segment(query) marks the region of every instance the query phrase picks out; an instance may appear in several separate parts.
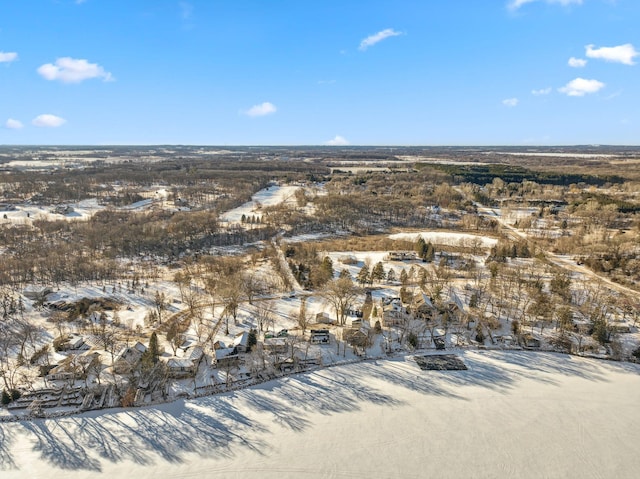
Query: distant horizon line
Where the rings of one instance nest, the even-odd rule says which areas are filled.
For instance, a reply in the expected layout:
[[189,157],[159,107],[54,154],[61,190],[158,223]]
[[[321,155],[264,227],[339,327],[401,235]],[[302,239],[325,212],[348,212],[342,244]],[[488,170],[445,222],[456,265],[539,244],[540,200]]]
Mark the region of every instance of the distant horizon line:
[[29,147],[52,147],[57,148],[68,147],[182,147],[233,148],[316,148],[339,149],[362,148],[385,148],[389,149],[396,148],[494,148],[498,147],[503,148],[608,148],[612,147],[633,148],[640,148],[640,144],[587,144],[580,143],[572,144],[568,143],[548,144],[425,144],[361,144],[339,145],[313,144],[209,144],[187,143],[83,143],[68,143],[66,144],[0,144],[0,148]]

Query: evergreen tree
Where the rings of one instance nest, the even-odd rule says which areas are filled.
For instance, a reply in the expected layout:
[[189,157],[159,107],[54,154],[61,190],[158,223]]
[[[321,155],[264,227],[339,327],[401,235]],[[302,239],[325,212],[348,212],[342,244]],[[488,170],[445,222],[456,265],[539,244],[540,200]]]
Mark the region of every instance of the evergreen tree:
[[255,329],[251,329],[248,334],[247,348],[247,352],[250,352],[253,347],[257,344],[257,332]]
[[143,362],[151,364],[156,364],[160,355],[159,350],[158,341],[156,332],[154,331],[150,337],[149,346],[143,355]]
[[329,278],[333,278],[334,273],[332,260],[329,256],[325,256],[322,262],[321,268],[325,271]]
[[371,273],[371,279],[374,281],[378,281],[378,282],[382,281],[385,277],[385,273],[384,269],[383,264],[382,262],[378,262],[374,267]]
[[425,241],[423,237],[419,236],[416,242],[415,246],[415,250],[418,256],[423,259],[425,258],[427,246]]
[[392,268],[391,267],[387,273],[387,278],[386,278],[388,282],[395,282],[396,280],[396,273],[394,269]]
[[435,248],[431,242],[428,242],[426,246],[425,254],[424,259],[429,262],[430,262],[434,261],[435,257]]
[[369,282],[370,277],[370,273],[369,268],[366,263],[361,269],[358,274],[357,277],[358,282],[363,286],[368,282]]

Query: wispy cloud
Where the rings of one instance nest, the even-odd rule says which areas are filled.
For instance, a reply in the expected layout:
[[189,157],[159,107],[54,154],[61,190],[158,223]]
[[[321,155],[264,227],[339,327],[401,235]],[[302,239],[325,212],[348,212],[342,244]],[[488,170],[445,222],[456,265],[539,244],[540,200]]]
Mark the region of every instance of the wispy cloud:
[[5,128],[10,129],[20,129],[24,127],[23,123],[21,121],[10,118],[5,122]]
[[581,68],[586,66],[588,60],[572,57],[568,60],[568,64],[570,67],[577,68]]
[[502,100],[502,104],[508,107],[514,107],[518,105],[519,101],[519,99],[517,98],[510,98]]
[[631,43],[612,47],[606,47],[594,48],[594,45],[586,45],[586,56],[590,58],[601,59],[610,62],[621,63],[627,65],[634,65],[635,63],[633,59],[640,54]]
[[516,10],[526,4],[533,3],[539,1],[543,1],[549,4],[558,4],[564,6],[573,5],[571,4],[581,5],[583,2],[583,0],[510,0],[507,5],[510,10]]
[[326,142],[327,145],[332,146],[345,146],[350,144],[350,143],[347,139],[342,136],[338,135],[337,134],[334,138]]
[[1,52],[0,50],[0,63],[9,63],[14,61],[18,59],[18,54],[15,52]]
[[187,2],[183,1],[182,1],[178,4],[181,12],[181,16],[183,20],[188,20],[192,18],[194,8],[193,5]]
[[376,44],[390,37],[399,36],[404,33],[396,31],[393,29],[389,28],[367,37],[361,41],[359,46],[359,50],[363,51]]
[[611,100],[618,97],[622,95],[623,91],[624,90],[619,90],[605,97],[605,100]]
[[62,118],[55,115],[49,114],[41,114],[32,120],[32,124],[37,127],[53,128],[61,126],[66,123],[66,120]]
[[536,96],[540,96],[547,95],[551,93],[552,89],[553,88],[549,87],[547,88],[539,89],[535,89],[531,91],[532,94]]
[[565,94],[569,96],[584,96],[587,94],[595,93],[605,87],[604,83],[597,80],[591,79],[576,78],[568,83],[563,87],[558,89],[560,92]]
[[104,68],[96,63],[90,63],[84,59],[75,59],[68,57],[57,58],[55,64],[48,63],[41,66],[36,71],[44,78],[52,81],[57,80],[66,83],[79,83],[85,80],[96,78],[101,78],[105,81],[114,81],[111,73],[105,71]]
[[244,112],[244,114],[250,117],[258,117],[270,115],[276,113],[277,109],[275,105],[269,102],[264,102],[257,105],[252,106],[251,108]]

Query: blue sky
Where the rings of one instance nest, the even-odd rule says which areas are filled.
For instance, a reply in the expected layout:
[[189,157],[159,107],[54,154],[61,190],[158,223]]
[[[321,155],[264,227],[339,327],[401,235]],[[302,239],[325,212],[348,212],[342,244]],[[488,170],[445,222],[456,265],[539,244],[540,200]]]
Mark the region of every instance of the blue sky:
[[154,144],[285,145],[348,144],[358,145],[640,144],[640,0],[0,0],[0,144]]

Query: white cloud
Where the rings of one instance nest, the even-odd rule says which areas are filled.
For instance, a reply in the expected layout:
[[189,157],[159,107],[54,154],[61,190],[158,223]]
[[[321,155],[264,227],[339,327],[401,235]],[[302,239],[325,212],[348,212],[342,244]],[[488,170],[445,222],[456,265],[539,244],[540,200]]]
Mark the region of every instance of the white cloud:
[[598,92],[601,89],[605,87],[605,84],[599,81],[591,79],[576,78],[568,83],[563,87],[558,89],[559,91],[568,95],[569,96],[584,96],[584,95]]
[[508,107],[514,107],[518,105],[519,101],[519,99],[517,98],[507,98],[509,99],[504,99],[502,102],[502,104]]
[[587,60],[573,57],[572,57],[568,60],[568,64],[570,67],[577,68],[581,68],[587,65]]
[[372,46],[387,38],[402,35],[402,32],[398,32],[392,29],[385,29],[373,35],[371,35],[362,40],[359,46],[359,50],[363,51]]
[[326,142],[327,145],[332,146],[345,146],[351,144],[348,140],[343,137],[337,134],[334,138]]
[[640,54],[631,43],[626,44],[613,47],[608,47],[594,48],[594,45],[586,45],[586,56],[590,58],[600,59],[611,62],[621,63],[627,65],[633,65],[636,63],[632,60]]
[[[516,10],[522,6],[526,4],[535,2],[541,0],[510,0],[508,4],[508,8],[512,10]],[[583,0],[543,0],[549,4],[559,4],[563,6],[567,6],[572,4],[581,5],[583,2]]]
[[20,129],[24,127],[23,123],[18,120],[17,120],[10,118],[5,122],[5,128],[10,129]]
[[75,59],[68,57],[57,58],[55,64],[48,63],[39,67],[37,71],[42,77],[48,80],[58,80],[67,83],[78,83],[88,79],[97,78],[101,78],[105,81],[114,81],[111,73],[105,71],[103,67],[95,63],[90,63],[84,59]]
[[257,117],[269,115],[274,113],[278,110],[275,105],[269,102],[264,102],[261,104],[255,105],[245,112],[246,115],[252,117]]
[[14,61],[18,58],[18,54],[15,52],[1,52],[0,50],[0,63],[9,63]]
[[549,87],[547,88],[539,89],[535,90],[535,89],[530,92],[534,95],[537,96],[547,95],[551,93],[552,89],[553,88]]
[[32,125],[39,127],[46,127],[50,128],[59,127],[66,123],[66,120],[62,118],[55,115],[49,114],[41,114],[32,120]]

